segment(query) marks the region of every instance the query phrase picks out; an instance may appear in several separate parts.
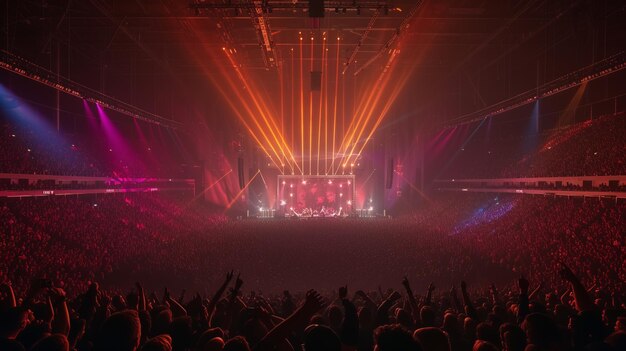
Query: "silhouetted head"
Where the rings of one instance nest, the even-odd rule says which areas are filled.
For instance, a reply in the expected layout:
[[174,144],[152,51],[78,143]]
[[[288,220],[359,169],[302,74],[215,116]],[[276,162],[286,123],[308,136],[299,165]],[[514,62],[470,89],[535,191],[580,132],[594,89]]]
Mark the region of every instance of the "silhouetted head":
[[421,351],[421,347],[413,338],[410,332],[397,323],[392,325],[385,325],[377,328],[374,333],[375,351]]
[[104,351],[114,350],[121,351],[132,351],[136,350],[139,344],[141,335],[141,327],[139,318],[137,312],[133,310],[127,310],[115,313],[106,319],[102,326],[97,339],[96,349]]
[[198,348],[199,351],[221,351],[223,348],[225,344],[224,340],[220,337],[216,337],[209,340],[205,343],[203,344],[202,348]]
[[172,338],[166,334],[161,334],[163,335],[158,335],[150,339],[141,347],[141,351],[172,351]]
[[474,344],[472,351],[499,351],[498,347],[491,343],[487,341],[477,340]]
[[310,325],[305,329],[304,344],[304,351],[341,351],[341,343],[339,338],[335,332],[329,327],[321,325]]
[[[224,336],[224,332],[222,329],[218,328],[210,328],[201,334],[196,342],[196,348],[200,348],[211,340],[215,338],[219,338],[223,341]],[[223,347],[223,343],[222,341],[222,345]]]
[[33,351],[69,351],[69,344],[68,340],[64,335],[60,334],[54,334],[46,337],[35,344],[30,350]]
[[477,325],[476,330],[476,336],[477,340],[487,341],[495,345],[499,345],[500,341],[499,337],[498,330],[490,324],[486,322],[482,322]]
[[425,351],[450,351],[450,344],[448,336],[444,331],[438,328],[432,327],[424,327],[426,328],[421,328],[415,331],[413,334],[414,339],[420,344],[421,348]]
[[225,351],[250,351],[250,347],[247,341],[243,337],[239,336],[238,336],[228,340],[225,344],[222,350]]
[[435,319],[436,317],[435,312],[433,308],[429,306],[423,306],[420,311],[420,318],[422,322],[422,325],[428,327],[434,327],[435,325]]
[[457,317],[454,313],[446,313],[444,316],[442,329],[445,330],[448,334],[453,335],[461,335],[459,323]]
[[463,327],[464,331],[464,335],[468,340],[472,341],[476,339],[476,324],[474,320],[470,317],[466,317],[464,320],[464,324]]
[[336,305],[332,305],[328,307],[327,313],[329,322],[329,326],[334,330],[339,330],[341,326],[343,319],[343,313],[341,309]]
[[0,312],[0,337],[11,339],[15,338],[29,323],[28,315],[28,311],[22,308],[18,307],[12,307]]
[[559,333],[556,325],[553,320],[544,314],[536,313],[532,313],[527,315],[521,327],[525,330],[528,344],[533,344],[540,348],[547,348],[551,345],[559,341]]
[[172,344],[173,350],[184,350],[192,346],[192,338],[193,334],[191,317],[185,316],[183,317],[178,317],[173,320],[170,326],[170,334],[172,338]]
[[526,346],[526,336],[519,326],[518,328],[509,330],[504,333],[502,339],[503,349],[506,351],[523,351]]
[[626,350],[626,332],[622,331],[618,331],[611,334],[604,340],[606,344],[610,345],[613,349],[614,350]]

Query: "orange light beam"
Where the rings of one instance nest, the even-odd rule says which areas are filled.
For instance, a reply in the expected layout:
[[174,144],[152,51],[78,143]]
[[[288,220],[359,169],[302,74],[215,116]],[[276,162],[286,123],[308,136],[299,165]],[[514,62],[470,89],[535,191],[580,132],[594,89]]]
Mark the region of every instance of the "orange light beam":
[[[251,118],[263,136],[278,159],[280,159],[280,154],[274,147],[275,144],[271,142],[264,129],[252,110],[248,105],[240,94],[234,86],[233,89],[240,99],[241,102]],[[248,84],[245,78],[239,69],[237,64],[227,50],[224,50],[225,54],[226,54],[238,77],[243,83],[247,93],[265,121],[267,126],[267,120],[264,115],[256,99],[255,95],[251,92],[252,88]],[[277,140],[274,134],[274,131],[270,128],[269,132],[271,133],[275,140]],[[280,144],[276,146],[280,148]]]
[[378,87],[375,83],[369,91],[364,94],[368,98],[362,100],[357,109],[355,114],[356,118],[353,118],[348,127],[347,135],[345,135],[341,145],[338,152],[343,154],[342,155],[340,166],[344,164],[345,154],[354,141],[354,137],[361,124],[364,119],[365,113],[367,109],[371,104],[373,98],[377,90]]
[[336,72],[335,83],[334,105],[333,118],[332,145],[332,151],[331,155],[332,159],[331,164],[331,173],[334,173],[335,153],[336,136],[337,118],[338,89],[339,85],[339,69],[340,47],[340,37],[337,37],[337,44],[336,63],[336,67],[335,74]]
[[[312,144],[313,134],[312,136],[313,130],[313,93],[311,89],[309,89],[309,175],[312,175],[312,148],[313,150]],[[314,37],[311,35],[310,48],[310,72],[312,72],[314,67],[313,66],[313,59],[314,55],[313,46]]]
[[399,94],[407,80],[405,75],[405,77],[400,83],[396,85],[396,87],[393,92],[387,100],[387,102],[384,107],[377,119],[377,120],[373,126],[361,148],[357,154],[357,158],[361,154],[367,143],[382,121],[391,107],[393,103]]
[[[295,64],[294,53],[294,49],[292,48],[290,49],[291,61],[291,75],[290,80],[291,78],[290,90],[291,98],[290,100],[291,114],[290,118],[291,122],[291,135],[290,133],[291,144],[295,151],[295,123],[295,104],[294,102],[295,98],[295,94],[294,81],[295,83],[294,74],[294,68]],[[292,174],[294,173],[292,169]]]
[[234,171],[231,169],[228,171],[209,186],[207,187],[193,198],[183,207],[186,208],[201,197],[208,191],[211,189],[227,176]]
[[282,152],[286,149],[294,162],[295,164],[295,157],[294,157],[290,147],[282,133],[279,132],[280,128],[273,117],[273,115],[270,110],[265,103],[265,99],[256,97],[261,95],[257,92],[259,91],[255,86],[251,86],[249,90],[252,94],[253,100],[255,104],[259,110],[263,119],[267,126],[270,131],[276,131],[271,133]]
[[[263,150],[266,155],[271,158],[271,156],[267,149],[259,139],[259,137],[254,133],[250,127],[246,122],[242,114],[238,109],[239,106],[235,107],[235,106],[230,98],[231,94],[227,95],[222,88],[223,82],[217,82],[214,78],[213,71],[209,71],[205,65],[201,65],[202,68],[206,75],[212,80],[222,93],[227,99],[231,107],[248,130],[257,143]],[[234,83],[222,69],[220,73],[225,76],[230,85],[230,87],[233,91],[239,98],[242,102],[242,97]],[[249,115],[254,116],[251,112],[251,108],[248,106],[243,107]],[[261,129],[263,136],[269,145],[271,146],[271,142]],[[197,37],[198,35],[197,31],[193,28],[191,28],[192,31]],[[201,62],[198,56],[194,58],[199,62]],[[225,52],[227,54],[226,48],[222,48]],[[231,60],[231,64],[235,61]],[[276,153],[275,149],[272,150]],[[279,154],[276,155],[280,158]],[[233,67],[237,67],[235,64]],[[236,72],[239,74],[241,72]]]
[[325,139],[324,146],[325,144],[324,167],[324,172],[327,176],[328,172],[327,168],[328,162],[328,94],[329,88],[328,83],[329,85],[328,68],[328,60],[329,50],[327,47],[325,50],[326,57],[324,67],[324,80],[325,84],[324,107],[324,129]]
[[[342,106],[341,119],[341,131],[340,135],[344,135],[345,137],[346,132],[347,132],[345,127],[346,111],[346,76],[342,75],[341,79],[342,93],[342,97],[341,101]],[[335,175],[338,172],[340,165],[338,165],[335,171]],[[333,155],[334,159],[336,159],[336,155]],[[352,105],[355,102],[351,101]]]
[[262,173],[259,168],[259,170],[258,171],[264,184],[265,189],[268,190],[269,188],[267,183]]
[[[279,167],[274,161],[274,160],[267,151],[263,144],[258,138],[252,129],[246,121],[241,114],[237,113],[240,119],[246,128],[249,132],[270,158],[275,165],[279,168]],[[280,157],[277,151],[274,147],[273,144],[267,136],[265,132],[256,118],[251,118],[257,127],[257,129],[265,140],[270,148],[278,158]],[[249,116],[253,115],[251,108],[246,104],[244,97],[240,93],[235,90],[239,102],[247,112]],[[230,100],[229,103],[233,109],[233,110],[237,110],[238,107]]]
[[304,116],[304,98],[303,75],[303,44],[302,42],[304,38],[300,37],[300,43],[299,47],[300,51],[300,114],[301,144],[301,161],[302,165],[301,172],[303,176],[304,174]]
[[226,207],[224,212],[230,208],[234,203],[243,193],[250,185],[255,178],[259,175],[260,171],[259,169],[255,174],[245,185],[236,195]]
[[[346,164],[350,164],[350,160],[353,156],[354,151],[361,140],[361,138],[368,125],[370,120],[377,105],[379,101],[388,80],[387,79],[383,85],[379,82],[375,85],[380,86],[377,92],[373,102],[365,112],[364,110],[364,116],[363,122],[355,138],[354,138],[352,147],[349,152],[344,154],[347,154],[347,158],[345,161]],[[366,139],[363,144],[365,144],[370,139]]]
[[[278,70],[279,75],[280,85],[280,122],[281,120],[280,127],[280,134],[284,136],[285,135],[284,114],[284,81],[283,66],[279,61],[278,65],[279,71]],[[285,161],[283,160],[281,162],[282,169],[281,167],[281,173],[284,174],[285,172]],[[282,155],[285,160],[285,154],[284,149]]]
[[349,133],[347,138],[344,138],[338,152],[342,154],[340,163],[340,167],[345,167],[347,162],[344,161],[346,157],[346,153],[354,141],[355,143],[354,137],[362,122],[367,108],[371,105],[372,100],[377,90],[378,85],[376,83],[369,92],[368,98],[365,100],[364,104],[363,101],[357,110],[358,117],[355,119],[353,119],[348,128]]
[[377,169],[373,169],[368,176],[362,183],[357,192],[358,193],[360,193],[363,189],[365,185],[369,180],[372,176],[376,170]]
[[426,200],[429,202],[432,202],[432,200],[416,186],[407,180],[403,175],[399,175],[400,178],[405,181],[406,185],[407,184],[421,196]]
[[[375,109],[378,104],[383,92],[391,79],[391,75],[390,68],[398,52],[395,49],[389,58],[384,70],[381,73],[375,86],[379,88],[376,97],[366,113],[365,121],[361,127],[357,136],[354,144],[348,155],[347,163],[349,163],[360,140],[367,127],[368,124],[374,113]],[[397,84],[395,90],[388,99],[384,109],[388,110],[406,81],[406,74],[401,84]],[[369,141],[372,135],[380,121],[378,121],[376,125],[372,130],[372,131],[364,141],[359,153],[358,153],[356,157],[359,155]],[[386,111],[381,115],[383,118],[387,111]]]
[[[227,56],[233,65],[238,76],[246,88],[247,92],[258,111],[275,142],[274,146],[275,145],[284,153],[284,149],[281,143],[281,139],[283,142],[284,140],[281,135],[280,140],[277,135],[277,131],[278,127],[270,114],[266,114],[267,108],[263,102],[259,102],[256,91],[255,87],[252,87],[245,78],[236,64],[229,53],[225,51]],[[281,159],[281,153],[275,152],[278,159]],[[255,120],[256,118],[253,113],[251,115]],[[271,144],[273,143],[270,140],[267,141]],[[274,147],[271,148],[274,150]]]
[[[218,85],[212,74],[207,75],[216,83],[215,85],[222,94],[227,102],[231,107],[234,112],[253,138],[269,158],[270,154],[267,149],[256,134],[252,129],[242,114],[239,109],[242,105],[246,111],[250,114],[252,114],[251,108],[247,105],[246,101],[236,89],[235,84],[226,74],[224,77],[225,79],[231,87],[232,91],[237,95],[239,103],[235,104],[230,97],[232,94],[227,94],[222,87],[224,82],[220,82]],[[261,133],[267,142],[269,142],[269,140],[264,134],[261,129]],[[273,162],[273,158],[271,158]]]
[[[324,71],[322,71],[320,91],[319,100],[318,123],[317,144],[317,149],[316,172],[319,176],[320,157],[321,147],[321,137],[322,133],[321,128],[322,128],[323,98],[325,92],[324,89]],[[326,45],[326,37],[323,37],[322,52],[322,58],[321,69],[324,70],[325,55]]]

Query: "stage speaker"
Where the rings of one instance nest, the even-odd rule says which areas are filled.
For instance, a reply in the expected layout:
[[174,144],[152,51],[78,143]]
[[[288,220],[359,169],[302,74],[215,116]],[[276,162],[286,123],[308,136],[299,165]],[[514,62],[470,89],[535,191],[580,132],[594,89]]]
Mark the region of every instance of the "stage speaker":
[[241,189],[243,189],[245,185],[244,172],[244,159],[241,157],[239,157],[238,160],[238,177],[240,188]]
[[318,18],[324,17],[324,1],[322,0],[309,0],[309,17]]
[[392,188],[393,180],[393,174],[394,162],[393,158],[390,158],[388,161],[386,176],[386,189],[390,189]]
[[321,82],[322,72],[320,71],[311,71],[310,82],[310,90],[313,91],[321,91],[321,87],[322,83]]

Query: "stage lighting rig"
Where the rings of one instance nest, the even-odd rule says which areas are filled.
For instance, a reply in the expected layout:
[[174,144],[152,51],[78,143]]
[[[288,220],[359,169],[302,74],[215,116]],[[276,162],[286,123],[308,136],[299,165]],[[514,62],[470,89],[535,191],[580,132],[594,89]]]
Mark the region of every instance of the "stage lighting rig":
[[90,88],[86,87],[67,78],[63,77],[5,50],[0,50],[0,68],[29,79],[57,90],[63,93],[92,102],[125,115],[142,120],[146,122],[176,129],[182,127],[181,123],[146,111],[121,101]]
[[626,52],[623,51],[619,53],[561,77],[536,88],[527,91],[478,111],[460,116],[454,119],[445,128],[476,122],[489,117],[495,116],[553,95],[578,86],[582,84],[614,73],[626,68]]
[[[355,77],[357,75],[372,63],[376,61],[383,54],[388,51],[395,56],[399,51],[392,49],[392,45],[396,42],[409,26],[411,21],[421,6],[423,2],[420,0],[414,5],[407,16],[399,26],[394,34],[374,56],[355,71],[354,73]],[[345,68],[344,71],[345,74]]]
[[[308,12],[310,3],[309,1],[278,0],[274,1],[270,0],[264,1],[244,1],[212,2],[201,0],[195,0],[188,6],[196,15],[201,16],[211,15],[210,10],[231,9],[240,10],[254,10],[257,6],[262,8],[263,12],[270,13],[276,10],[293,10],[297,9]],[[342,1],[323,1],[323,5],[324,11],[339,13],[340,8],[344,14],[349,10],[354,11],[358,14],[363,10],[378,10],[382,11],[387,15],[389,11],[388,0],[370,1],[358,1],[344,0]]]

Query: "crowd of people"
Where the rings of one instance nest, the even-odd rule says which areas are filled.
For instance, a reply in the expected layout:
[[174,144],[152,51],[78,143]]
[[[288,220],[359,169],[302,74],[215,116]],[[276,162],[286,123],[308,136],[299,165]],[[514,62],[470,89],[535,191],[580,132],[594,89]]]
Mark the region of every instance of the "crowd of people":
[[175,178],[180,177],[183,172],[180,167],[180,155],[172,155],[174,149],[166,142],[160,141],[155,136],[152,145],[136,145],[124,147],[114,145],[100,134],[88,133],[84,135],[72,135],[60,133],[55,130],[39,130],[30,128],[26,125],[17,125],[10,123],[6,120],[0,120],[0,173],[103,177],[154,177]]
[[[472,194],[438,194],[412,215],[393,218],[350,219],[233,220],[190,199],[152,194],[132,194],[95,197],[58,197],[3,200],[0,209],[1,251],[0,272],[2,307],[0,314],[0,349],[67,350],[198,350],[295,349],[302,343],[306,350],[471,350],[525,350],[561,350],[597,347],[608,350],[624,340],[623,332],[611,335],[612,330],[624,329],[624,302],[626,203],[606,200]],[[241,277],[222,275],[235,268]],[[345,285],[357,293],[347,295]]]
[[620,114],[606,116],[565,127],[545,131],[538,135],[516,137],[507,135],[498,137],[487,143],[483,139],[469,140],[462,150],[438,177],[443,179],[484,178],[552,177],[565,176],[598,176],[626,174],[626,162],[623,156],[626,152],[626,115]]

